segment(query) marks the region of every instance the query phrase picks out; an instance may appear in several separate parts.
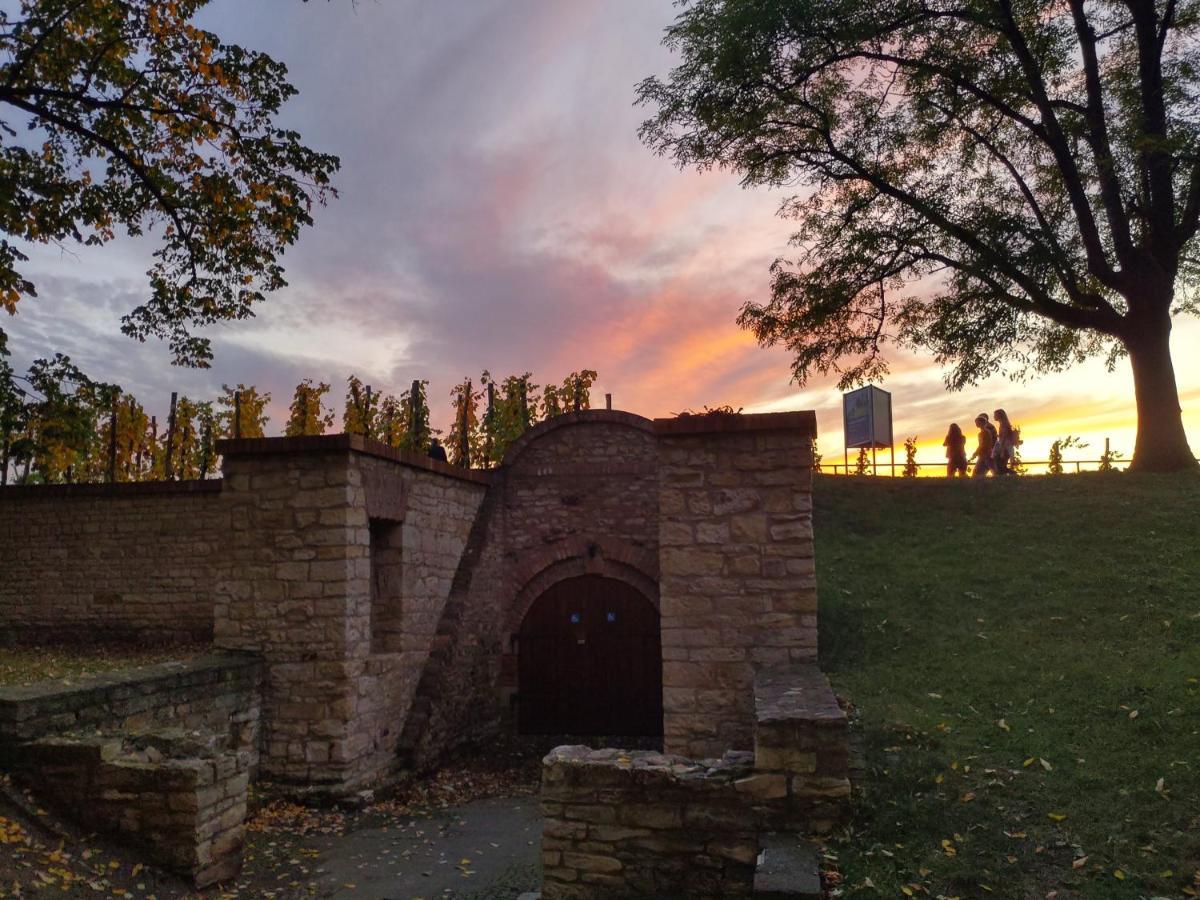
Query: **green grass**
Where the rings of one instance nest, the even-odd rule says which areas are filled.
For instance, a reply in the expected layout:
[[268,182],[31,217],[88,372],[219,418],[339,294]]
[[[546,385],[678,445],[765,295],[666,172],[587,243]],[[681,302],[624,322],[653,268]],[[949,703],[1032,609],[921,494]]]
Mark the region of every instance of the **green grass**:
[[844,897],[1046,897],[1117,898],[1197,896],[1200,884],[1200,479],[1098,474],[984,483],[818,477],[814,495],[823,666],[853,707],[852,733],[864,760],[856,780],[854,820],[850,831],[831,844]]

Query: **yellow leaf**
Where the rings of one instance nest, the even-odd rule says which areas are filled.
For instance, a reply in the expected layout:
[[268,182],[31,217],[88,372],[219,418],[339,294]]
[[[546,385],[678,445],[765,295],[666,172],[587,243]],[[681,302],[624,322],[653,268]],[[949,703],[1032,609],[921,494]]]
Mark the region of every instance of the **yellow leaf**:
[[1023,766],[1027,768],[1033,765],[1038,759],[1034,757],[1030,757],[1024,761]]
[[1061,822],[1067,819],[1068,815],[1066,814],[1055,812],[1048,813],[1048,817],[1052,820],[1056,822]]
[[906,885],[900,887],[900,890],[905,896],[912,897],[913,893],[912,889]]
[[1116,879],[1121,880],[1125,880],[1125,873],[1119,868],[1113,871],[1113,875]]
[[998,727],[1003,730],[1007,732],[1011,730],[1005,719],[1001,718],[997,723]]

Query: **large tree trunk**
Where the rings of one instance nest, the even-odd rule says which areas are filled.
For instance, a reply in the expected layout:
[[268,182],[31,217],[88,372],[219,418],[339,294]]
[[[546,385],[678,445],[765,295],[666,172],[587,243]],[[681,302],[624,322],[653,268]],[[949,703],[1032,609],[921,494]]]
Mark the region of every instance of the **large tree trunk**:
[[1198,464],[1190,449],[1182,421],[1182,413],[1169,344],[1171,326],[1169,317],[1165,317],[1126,341],[1133,372],[1138,420],[1136,443],[1130,470],[1142,472],[1176,472],[1197,468]]

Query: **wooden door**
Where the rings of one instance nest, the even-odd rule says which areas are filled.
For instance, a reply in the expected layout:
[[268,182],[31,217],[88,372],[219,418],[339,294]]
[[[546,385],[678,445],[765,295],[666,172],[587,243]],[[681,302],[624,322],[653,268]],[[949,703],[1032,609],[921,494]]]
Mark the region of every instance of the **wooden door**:
[[521,733],[642,736],[662,735],[662,670],[659,613],[640,592],[622,582],[598,576],[580,576],[554,584],[535,601],[525,618],[518,636],[518,722]]

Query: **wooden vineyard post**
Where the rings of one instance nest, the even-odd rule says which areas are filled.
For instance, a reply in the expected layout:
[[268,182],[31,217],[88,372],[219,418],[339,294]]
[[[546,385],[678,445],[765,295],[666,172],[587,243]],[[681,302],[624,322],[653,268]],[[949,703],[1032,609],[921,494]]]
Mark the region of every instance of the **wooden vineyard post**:
[[575,412],[581,411],[582,407],[582,402],[580,384],[580,379],[576,378],[573,384],[572,390],[573,396],[573,407]]
[[211,422],[205,421],[202,439],[203,443],[202,448],[200,470],[200,480],[206,479],[209,463],[210,465],[209,450],[211,443]]
[[611,411],[613,407],[612,404],[612,393],[606,393],[605,395],[606,409]]
[[118,396],[115,391],[111,399],[110,418],[110,428],[108,452],[108,482],[113,484],[116,480],[117,436],[118,402]]
[[411,385],[408,400],[408,427],[407,444],[410,450],[418,450],[417,443],[417,414],[421,397],[421,387],[419,379],[414,379]]
[[[151,437],[149,451],[149,469],[152,476],[157,456],[157,423],[156,416],[152,416],[150,421]],[[141,457],[139,453],[139,470],[141,465]]]
[[528,430],[530,426],[530,418],[527,393],[528,387],[528,383],[526,379],[522,379],[520,385],[520,409],[521,415],[522,431]]
[[365,438],[370,436],[371,426],[370,422],[371,408],[373,393],[371,385],[366,385],[364,398],[365,402],[365,406],[362,416],[362,434]]
[[130,395],[129,400],[129,411],[130,433],[125,465],[126,481],[132,481],[137,480],[134,475],[133,467],[135,456],[138,450],[139,438],[135,437],[134,428],[138,420],[136,399]]
[[180,480],[188,480],[189,476],[188,469],[188,463],[186,451],[195,437],[190,419],[183,422],[180,431],[180,442],[179,465],[178,475]]
[[465,468],[470,468],[471,462],[470,457],[469,424],[469,410],[472,397],[472,381],[467,379],[465,392],[460,396],[458,413],[459,433],[458,459],[461,466]]
[[233,434],[234,439],[241,439],[241,391],[234,391]]
[[[173,480],[174,475],[173,450],[176,422],[177,392],[172,392],[171,396],[165,454],[165,480]],[[235,406],[237,397],[235,393]]]
[[494,404],[495,396],[494,383],[489,382],[488,387],[488,403],[485,421],[486,422],[485,435],[485,464],[490,466],[492,454],[494,422]]

